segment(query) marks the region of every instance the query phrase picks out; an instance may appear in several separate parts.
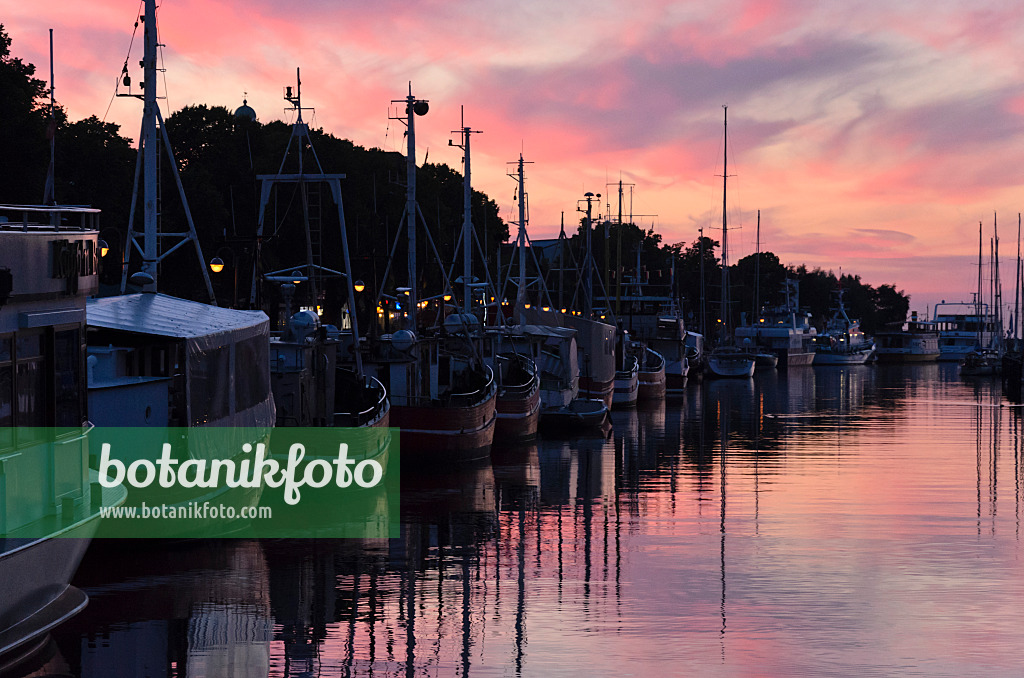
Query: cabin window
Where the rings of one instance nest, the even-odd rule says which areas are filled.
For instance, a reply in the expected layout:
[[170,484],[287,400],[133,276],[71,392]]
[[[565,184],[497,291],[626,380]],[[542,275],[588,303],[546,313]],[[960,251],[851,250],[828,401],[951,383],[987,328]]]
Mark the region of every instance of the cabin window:
[[12,338],[9,336],[0,338],[0,449],[5,449],[13,446],[14,425],[13,412],[13,375],[12,352]]
[[84,390],[81,383],[81,345],[80,332],[77,328],[54,332],[54,343],[55,425],[59,427],[73,427],[80,426],[82,422],[82,395]]
[[42,332],[34,332],[30,334],[18,334],[16,342],[16,383],[17,427],[42,427],[47,425],[46,408],[46,395],[45,362],[42,349],[43,337]]
[[235,375],[235,411],[241,411],[256,406],[265,400],[269,391],[269,372],[268,343],[265,336],[257,336],[238,343],[235,349],[234,371]]

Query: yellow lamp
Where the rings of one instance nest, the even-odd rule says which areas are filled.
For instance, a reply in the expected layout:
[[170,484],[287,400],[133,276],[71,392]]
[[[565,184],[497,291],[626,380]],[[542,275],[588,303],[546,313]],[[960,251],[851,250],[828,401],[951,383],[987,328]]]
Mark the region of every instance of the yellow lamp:
[[215,257],[210,261],[209,266],[212,272],[216,273],[220,273],[224,269],[225,265],[223,260],[219,257]]

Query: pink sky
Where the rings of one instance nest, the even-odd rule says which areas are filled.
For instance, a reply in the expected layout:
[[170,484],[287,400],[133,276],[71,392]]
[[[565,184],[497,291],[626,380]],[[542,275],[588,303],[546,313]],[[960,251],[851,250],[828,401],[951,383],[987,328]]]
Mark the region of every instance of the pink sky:
[[[722,105],[729,104],[730,260],[753,253],[757,210],[762,210],[761,243],[784,261],[858,273],[870,284],[894,283],[912,295],[911,308],[924,310],[940,298],[965,299],[975,287],[977,222],[985,222],[987,244],[995,212],[1001,223],[1005,296],[1012,302],[1019,176],[1024,166],[1024,87],[1020,7],[1003,3],[906,0],[886,8],[875,2],[819,3],[801,0],[737,0],[725,2],[487,2],[483,0],[369,3],[165,0],[157,13],[166,71],[161,78],[165,115],[188,104],[239,106],[244,92],[262,122],[287,118],[281,92],[302,68],[304,105],[315,107],[313,125],[367,147],[402,150],[402,128],[388,120],[389,100],[403,97],[411,80],[415,96],[430,100],[430,114],[417,120],[418,157],[460,168],[460,150],[446,146],[464,104],[467,125],[485,132],[473,139],[473,185],[496,199],[506,220],[513,216],[513,182],[505,174],[521,150],[527,160],[533,238],[554,236],[563,210],[572,224],[583,192],[612,193],[611,181],[633,183],[632,209],[669,242],[694,241],[699,227],[718,239],[721,213]],[[12,52],[48,74],[47,29],[54,28],[57,98],[74,120],[94,114],[122,124],[122,134],[137,139],[141,103],[113,95],[140,7],[137,2],[8,3],[1,19],[13,41]],[[140,81],[141,26],[128,62],[133,80]]]

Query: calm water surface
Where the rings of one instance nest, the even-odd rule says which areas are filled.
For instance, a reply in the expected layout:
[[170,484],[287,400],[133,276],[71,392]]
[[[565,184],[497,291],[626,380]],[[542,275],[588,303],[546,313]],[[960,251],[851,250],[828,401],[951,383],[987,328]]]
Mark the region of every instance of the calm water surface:
[[179,544],[94,542],[75,582],[92,597],[87,610],[53,634],[48,664],[37,675],[116,676],[249,676],[870,675],[1020,675],[1024,670],[1024,564],[1021,545],[1021,452],[1024,442],[1021,411],[1003,401],[997,381],[962,381],[950,365],[806,369],[742,380],[693,384],[683,400],[615,415],[609,438],[545,439],[532,446],[495,451],[490,462],[427,478],[405,478],[402,538],[390,541],[231,541]]

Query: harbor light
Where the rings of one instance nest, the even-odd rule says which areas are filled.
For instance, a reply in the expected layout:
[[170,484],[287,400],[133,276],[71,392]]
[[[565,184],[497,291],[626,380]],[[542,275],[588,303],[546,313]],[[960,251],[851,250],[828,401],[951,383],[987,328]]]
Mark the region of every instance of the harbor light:
[[105,257],[109,252],[110,248],[108,244],[105,240],[101,239],[97,243],[100,253],[100,257]]
[[[225,265],[224,261],[220,257],[215,257],[210,261],[209,266],[212,272],[216,273],[220,273],[224,269]],[[101,249],[101,256],[105,256],[105,251]]]
[[363,292],[365,288],[365,283],[361,280],[356,280],[353,286],[355,292],[359,293]]
[[545,312],[546,312],[550,311],[550,307],[546,306],[545,306],[541,309]]
[[524,306],[525,309],[530,309],[531,307],[531,305],[529,303],[525,303]]
[[451,301],[452,297],[453,296],[449,293],[447,293],[443,295],[444,302],[445,301]]

